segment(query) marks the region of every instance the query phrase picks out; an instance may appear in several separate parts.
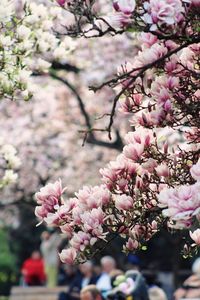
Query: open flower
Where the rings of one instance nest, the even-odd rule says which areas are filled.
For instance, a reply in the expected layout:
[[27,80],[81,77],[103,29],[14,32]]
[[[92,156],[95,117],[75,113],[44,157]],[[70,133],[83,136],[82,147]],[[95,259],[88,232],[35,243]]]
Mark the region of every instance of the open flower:
[[200,229],[196,229],[196,230],[192,232],[190,230],[190,235],[191,239],[195,242],[196,245],[200,245]]
[[64,3],[68,1],[64,0],[56,0],[57,2],[60,6],[64,6],[66,4]]
[[115,205],[117,209],[122,210],[128,210],[132,208],[133,208],[133,198],[129,196],[125,195],[117,195],[115,198]]
[[117,12],[118,11],[121,12],[125,14],[130,14],[134,11],[136,4],[135,0],[116,0],[118,1],[114,1],[113,6]]
[[190,172],[192,176],[196,181],[200,181],[200,159],[199,162],[191,167]]
[[63,249],[61,253],[59,255],[62,262],[64,263],[71,264],[69,265],[73,264],[77,256],[77,253],[75,249],[73,248],[69,248],[67,249]]
[[36,206],[36,215],[43,218],[47,216],[48,213],[52,213],[56,207],[60,202],[61,198],[61,196],[65,190],[65,187],[63,190],[61,180],[59,180],[54,183],[50,183],[45,186],[41,188],[39,192],[35,194],[35,197],[38,204],[42,206],[40,208]]
[[193,185],[185,185],[175,188],[164,188],[160,193],[158,196],[158,199],[160,203],[159,206],[162,207],[167,207],[167,208],[163,210],[163,216],[168,217],[172,220],[177,222],[181,222],[182,225],[184,220],[185,221],[191,221],[193,217],[199,214],[200,208],[200,184],[197,183]]
[[148,2],[144,2],[144,8],[146,12],[143,16],[143,18],[144,22],[151,25],[151,30],[153,31],[158,29],[158,26],[166,25],[170,26],[171,25],[175,25],[180,22],[183,18],[183,15],[184,9],[182,5],[182,1],[178,0],[172,0],[174,1],[168,0],[158,0],[160,1],[155,0],[151,0]]

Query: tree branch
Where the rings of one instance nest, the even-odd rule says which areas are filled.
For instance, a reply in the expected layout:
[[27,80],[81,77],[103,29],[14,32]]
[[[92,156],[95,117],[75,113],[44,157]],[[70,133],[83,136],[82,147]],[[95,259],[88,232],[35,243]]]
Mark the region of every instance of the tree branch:
[[[85,133],[85,137],[83,142],[83,146],[86,141],[91,144],[109,148],[114,149],[121,151],[123,147],[123,144],[119,131],[116,131],[116,139],[114,142],[110,143],[111,142],[102,141],[96,138],[94,134],[94,131],[98,131],[99,130],[97,129],[93,129],[89,114],[87,112],[84,103],[82,99],[73,85],[67,80],[62,78],[52,71],[50,71],[50,76],[55,79],[58,80],[63,83],[72,91],[76,98],[78,102],[80,110],[83,115],[88,130],[84,131],[80,131]],[[101,128],[99,131],[107,131],[105,130],[101,130]]]
[[[195,43],[196,43],[200,42],[200,37],[198,36],[197,36],[184,43],[175,49],[172,50],[158,59],[140,68],[133,69],[125,74],[127,76],[131,74],[131,73],[139,70],[139,71],[136,75],[132,76],[129,77],[131,78],[129,81],[115,97],[113,101],[113,104],[110,116],[110,121],[107,128],[106,127],[106,131],[108,131],[108,135],[110,140],[112,139],[111,132],[112,127],[114,120],[115,113],[118,100],[124,93],[134,82],[137,78],[142,76],[147,70],[152,68],[156,66],[158,64],[162,62],[167,58],[181,50],[186,47]],[[112,80],[109,80],[98,87],[94,87],[92,88],[95,92],[103,87],[108,84],[109,86],[112,82]],[[113,78],[113,83],[117,82],[118,78]],[[119,78],[125,78],[124,74],[119,76]]]

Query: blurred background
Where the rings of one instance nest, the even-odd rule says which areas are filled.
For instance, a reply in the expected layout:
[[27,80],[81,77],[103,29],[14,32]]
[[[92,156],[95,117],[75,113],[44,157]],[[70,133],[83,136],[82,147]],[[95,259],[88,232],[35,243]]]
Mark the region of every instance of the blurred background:
[[[107,124],[111,106],[116,91],[106,88],[95,94],[88,90],[88,86],[99,84],[116,72],[118,66],[124,63],[124,56],[128,60],[139,50],[134,41],[134,37],[130,32],[125,35],[113,37],[111,43],[110,38],[105,36],[100,39],[79,39],[73,52],[64,60],[51,60],[52,66],[49,73],[32,75],[33,98],[28,102],[21,101],[15,102],[1,101],[0,106],[0,117],[1,139],[4,143],[10,143],[16,148],[21,162],[18,172],[18,179],[16,184],[5,188],[0,194],[0,300],[8,296],[14,286],[26,287],[30,285],[48,285],[46,263],[44,253],[48,252],[51,244],[55,246],[49,252],[50,261],[55,257],[55,270],[54,279],[51,287],[61,286],[60,291],[65,291],[65,287],[70,286],[79,275],[83,273],[78,266],[72,267],[61,264],[57,258],[56,253],[67,245],[67,240],[43,225],[36,226],[38,222],[34,213],[35,206],[34,195],[41,187],[60,178],[67,187],[66,196],[70,197],[84,185],[96,185],[101,181],[99,169],[115,157],[123,147],[123,137],[130,125],[127,117],[118,113],[115,120],[113,130],[113,138],[110,142],[107,135],[104,131],[85,133],[93,127],[98,128],[104,128]],[[174,291],[192,273],[191,266],[197,257],[183,259],[180,254],[181,244],[181,233],[172,235],[164,231],[158,234],[149,242],[148,247],[128,257],[121,253],[121,240],[117,239],[99,255],[94,258],[92,272],[98,277],[102,272],[102,257],[112,256],[116,263],[115,268],[122,270],[140,270],[146,279],[148,286],[155,285],[163,288],[170,300]],[[27,268],[33,268],[35,257],[44,267],[40,266],[41,282],[26,282]],[[56,241],[50,242],[56,235],[60,237]],[[37,255],[34,251],[40,251],[41,258]]]

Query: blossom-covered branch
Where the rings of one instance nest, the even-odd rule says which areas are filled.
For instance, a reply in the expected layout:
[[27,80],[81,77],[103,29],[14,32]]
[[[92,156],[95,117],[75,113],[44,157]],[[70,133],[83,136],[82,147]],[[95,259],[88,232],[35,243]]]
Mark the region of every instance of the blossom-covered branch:
[[[124,240],[123,251],[128,252],[138,249],[163,227],[169,230],[190,229],[190,236],[195,243],[184,247],[185,254],[195,251],[199,243],[200,195],[200,176],[200,150],[199,146],[200,136],[199,124],[200,116],[199,98],[200,40],[198,25],[199,1],[188,1],[174,0],[161,1],[151,0],[147,1],[119,0],[113,3],[114,20],[107,12],[104,18],[113,28],[117,28],[125,32],[137,31],[136,38],[139,45],[139,51],[135,56],[127,60],[118,68],[117,75],[101,84],[101,88],[108,86],[119,90],[114,98],[110,122],[106,129],[111,136],[111,129],[117,109],[128,117],[132,128],[124,137],[126,143],[121,154],[104,168],[100,170],[103,184],[95,187],[85,186],[72,198],[65,198],[61,181],[49,184],[41,189],[36,195],[37,206],[36,215],[42,220],[46,221],[49,226],[58,226],[70,241],[70,248],[62,251],[61,258],[64,262],[83,261],[115,237],[120,235]],[[94,31],[95,26],[103,27],[105,23],[95,24],[103,16],[93,17],[97,15],[94,9],[95,2],[83,1],[78,11],[77,1],[56,1],[64,8],[74,15],[76,30],[80,31],[80,35],[102,36]],[[110,29],[109,24],[103,33],[108,33]],[[100,16],[102,7],[100,7],[98,14]]]

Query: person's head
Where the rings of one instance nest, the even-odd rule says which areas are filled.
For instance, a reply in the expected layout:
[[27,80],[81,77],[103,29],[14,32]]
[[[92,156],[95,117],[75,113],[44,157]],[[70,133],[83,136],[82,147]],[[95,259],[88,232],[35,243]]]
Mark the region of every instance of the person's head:
[[88,261],[84,263],[79,265],[79,269],[82,274],[86,276],[88,276],[92,275],[93,271],[93,265],[91,261]]
[[116,263],[114,258],[110,256],[104,256],[101,260],[101,265],[103,272],[108,273],[108,274],[116,268]]
[[192,266],[192,271],[195,275],[196,274],[200,275],[200,258],[197,258],[194,262]]
[[80,295],[80,300],[102,300],[102,296],[100,292],[95,285],[89,285],[85,287],[81,290]]
[[33,251],[31,254],[31,258],[35,260],[42,258],[41,257],[41,255],[39,251]]
[[167,300],[167,297],[164,291],[160,288],[156,286],[151,288],[150,288],[148,292],[149,296],[149,299],[152,300]]

